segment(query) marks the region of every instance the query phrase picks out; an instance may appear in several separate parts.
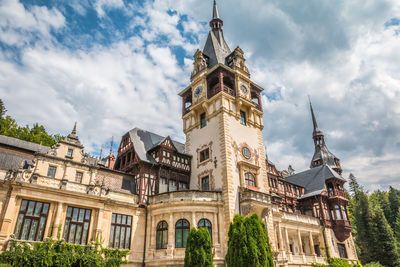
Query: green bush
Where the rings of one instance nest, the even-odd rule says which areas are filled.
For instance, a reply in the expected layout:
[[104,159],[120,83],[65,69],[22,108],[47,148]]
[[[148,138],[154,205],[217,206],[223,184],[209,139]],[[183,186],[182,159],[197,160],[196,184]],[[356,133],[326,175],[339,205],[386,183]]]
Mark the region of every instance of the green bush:
[[197,230],[194,228],[192,228],[188,236],[186,249],[185,254],[184,267],[213,267],[213,258],[211,238],[209,233],[206,228],[201,228]]
[[350,264],[347,259],[337,258],[329,258],[328,261],[329,264],[313,263],[312,264],[313,267],[363,267],[359,261],[357,261],[357,263],[353,265]]
[[129,250],[124,250],[103,248],[98,241],[92,243],[84,246],[74,244],[70,244],[62,240],[54,240],[49,238],[44,241],[35,243],[32,245],[25,242],[20,243],[13,241],[10,247],[10,249],[0,254],[0,262],[8,264],[12,266],[24,266],[29,267],[44,266],[53,267],[57,266],[64,267],[87,266],[116,267],[128,261],[123,260],[129,252]]

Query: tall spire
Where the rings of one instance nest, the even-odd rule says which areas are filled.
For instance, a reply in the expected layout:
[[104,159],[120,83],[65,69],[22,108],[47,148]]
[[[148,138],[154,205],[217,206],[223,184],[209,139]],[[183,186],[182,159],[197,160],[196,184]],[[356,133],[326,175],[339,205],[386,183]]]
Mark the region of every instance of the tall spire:
[[212,18],[209,24],[211,28],[205,45],[203,50],[203,54],[205,55],[208,60],[208,68],[211,68],[218,63],[225,64],[225,60],[227,56],[232,52],[224,39],[222,28],[223,22],[220,17],[216,1],[214,0],[213,5],[213,11]]
[[329,151],[325,143],[324,136],[323,132],[319,129],[315,115],[313,109],[310,98],[309,96],[309,101],[311,114],[313,123],[313,132],[312,136],[314,141],[315,149],[314,155],[311,161],[310,168],[314,168],[324,164],[329,166],[338,173],[341,174],[342,170],[340,164],[340,160]]
[[218,8],[216,2],[216,0],[214,0],[213,7],[213,19],[220,19],[219,17]]
[[318,127],[318,126],[315,116],[312,105],[310,98],[311,97],[308,97],[309,99],[310,110],[311,112],[313,124],[314,129],[313,134],[313,136],[317,134],[318,133],[322,134],[322,132]]

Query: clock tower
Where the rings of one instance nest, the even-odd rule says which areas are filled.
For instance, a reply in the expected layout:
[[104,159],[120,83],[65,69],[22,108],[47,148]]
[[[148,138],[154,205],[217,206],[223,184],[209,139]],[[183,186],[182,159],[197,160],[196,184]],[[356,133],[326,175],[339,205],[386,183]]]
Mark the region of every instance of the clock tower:
[[263,116],[261,96],[262,88],[251,80],[242,49],[238,47],[231,51],[224,39],[222,28],[223,22],[219,16],[217,6],[214,0],[213,15],[207,40],[203,50],[196,50],[194,57],[194,68],[190,78],[191,84],[178,94],[182,97],[182,111],[183,127],[186,138],[186,153],[193,155],[190,188],[194,190],[213,191],[222,191],[224,205],[221,209],[220,223],[224,225],[226,233],[234,215],[241,212],[240,201],[240,191],[245,190],[250,190],[268,194],[269,190],[267,179],[262,131],[263,127]]

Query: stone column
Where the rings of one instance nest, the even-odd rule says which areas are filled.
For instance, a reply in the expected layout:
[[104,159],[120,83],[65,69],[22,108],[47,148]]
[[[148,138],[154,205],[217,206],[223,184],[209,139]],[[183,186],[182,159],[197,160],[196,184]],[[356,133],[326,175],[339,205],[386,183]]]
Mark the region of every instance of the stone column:
[[279,222],[277,225],[278,232],[279,244],[279,251],[283,251],[284,250],[283,247],[283,241],[281,229]]
[[309,237],[310,247],[311,255],[315,257],[316,255],[314,245],[313,238],[311,230],[309,233]]
[[192,211],[192,222],[190,228],[194,227],[197,228],[196,218],[195,213],[196,212]]
[[303,260],[304,263],[305,261],[305,256],[304,254],[302,241],[301,236],[300,230],[297,230],[298,239],[299,245],[300,256],[302,256]]
[[[1,226],[0,233],[0,247],[4,245],[4,243],[8,240],[9,236],[12,232],[13,217],[14,219],[16,212],[17,214],[19,210],[16,204],[16,196],[11,193],[8,204],[4,209],[5,209],[4,216]],[[12,188],[11,190],[8,192],[11,192]]]
[[174,228],[175,226],[173,220],[173,215],[174,214],[170,213],[168,225],[168,239],[167,252],[167,256],[169,257],[173,257],[173,248],[175,247],[174,240]]
[[[57,202],[55,203],[56,207],[54,217],[54,221],[53,226],[52,233],[51,237],[54,239],[57,239],[58,229],[60,225],[62,225],[61,219],[62,215],[62,210],[63,204],[59,202]],[[63,235],[62,230],[64,229],[61,229],[60,236],[60,238],[63,238]]]
[[103,232],[102,223],[104,214],[104,210],[100,208],[98,212],[97,221],[97,226],[95,232],[95,239],[97,239],[97,236],[102,237],[102,230]]
[[289,261],[292,261],[292,255],[293,255],[291,251],[290,250],[290,244],[289,239],[288,230],[289,229],[285,228],[285,232],[286,248],[287,254],[289,258]]

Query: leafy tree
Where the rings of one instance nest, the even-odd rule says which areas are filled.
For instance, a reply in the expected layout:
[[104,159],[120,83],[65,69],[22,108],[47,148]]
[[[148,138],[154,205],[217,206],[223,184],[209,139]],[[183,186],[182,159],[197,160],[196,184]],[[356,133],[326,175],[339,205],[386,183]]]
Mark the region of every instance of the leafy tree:
[[187,243],[185,254],[184,267],[213,267],[213,258],[211,238],[209,233],[207,229],[203,228],[198,229],[192,228],[189,233]]
[[63,137],[57,134],[55,135],[51,135],[47,133],[43,125],[39,125],[38,123],[33,124],[31,129],[27,124],[25,127],[19,126],[17,122],[9,115],[5,116],[6,110],[3,103],[0,98],[0,135],[3,135],[19,139],[26,141],[44,145],[45,146],[51,146],[55,144],[63,138]]
[[372,262],[370,263],[369,263],[363,266],[366,267],[386,267],[382,265],[378,262]]
[[273,267],[273,258],[268,236],[267,230],[264,224],[256,214],[249,217],[244,217],[240,215],[235,215],[234,219],[230,226],[228,234],[229,238],[228,245],[228,251],[226,256],[226,260],[228,267],[241,267],[245,266],[254,267]]

